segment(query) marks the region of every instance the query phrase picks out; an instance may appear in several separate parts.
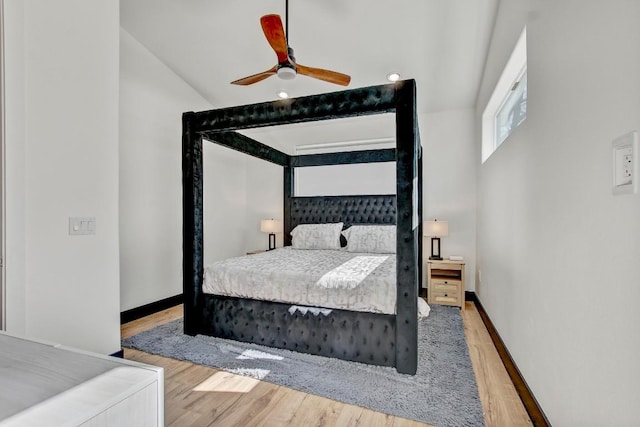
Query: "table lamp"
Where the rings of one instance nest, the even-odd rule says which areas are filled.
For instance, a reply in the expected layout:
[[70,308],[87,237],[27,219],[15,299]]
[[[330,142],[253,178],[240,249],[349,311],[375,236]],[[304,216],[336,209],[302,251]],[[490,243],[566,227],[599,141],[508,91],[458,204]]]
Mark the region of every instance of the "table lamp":
[[423,232],[424,236],[431,237],[431,256],[428,258],[431,260],[442,260],[441,254],[440,237],[448,236],[448,221],[439,221],[435,219],[432,221],[425,221],[423,225]]
[[272,219],[262,219],[260,225],[260,231],[265,233],[269,233],[269,245],[268,250],[272,250],[276,248],[276,237],[274,233],[281,232],[282,226],[282,222],[278,220]]

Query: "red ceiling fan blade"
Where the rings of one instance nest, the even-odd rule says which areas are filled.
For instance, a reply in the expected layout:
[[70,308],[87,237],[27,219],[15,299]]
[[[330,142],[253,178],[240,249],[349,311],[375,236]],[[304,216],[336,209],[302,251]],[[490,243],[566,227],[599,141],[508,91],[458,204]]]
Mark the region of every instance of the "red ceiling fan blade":
[[231,84],[242,85],[249,85],[263,80],[277,73],[277,66],[275,66],[270,69],[266,71],[249,76],[231,82]]
[[261,16],[260,20],[264,33],[270,45],[277,55],[278,63],[289,62],[287,42],[280,15],[275,14]]
[[332,83],[344,86],[348,86],[350,82],[351,77],[345,74],[340,73],[333,71],[322,69],[304,66],[299,64],[295,64],[296,69],[298,73],[304,75]]

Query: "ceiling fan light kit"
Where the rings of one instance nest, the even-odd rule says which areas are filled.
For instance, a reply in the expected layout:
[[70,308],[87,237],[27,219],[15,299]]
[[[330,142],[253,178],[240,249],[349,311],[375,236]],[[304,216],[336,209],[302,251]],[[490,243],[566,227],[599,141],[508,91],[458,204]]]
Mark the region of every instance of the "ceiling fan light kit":
[[287,80],[292,80],[296,75],[297,74],[295,69],[294,68],[287,65],[284,65],[279,67],[277,71],[277,75],[280,79]]
[[[245,86],[259,82],[275,74],[280,78],[284,80],[291,80],[298,74],[300,74],[328,82],[344,86],[348,86],[351,79],[348,75],[329,70],[317,68],[309,67],[296,63],[293,50],[288,43],[288,19],[286,19],[287,25],[287,32],[285,33],[280,15],[275,14],[261,16],[260,20],[263,31],[268,42],[276,54],[278,63],[277,65],[266,71],[233,81],[231,84],[241,85]],[[286,11],[288,11],[288,0],[286,3]]]

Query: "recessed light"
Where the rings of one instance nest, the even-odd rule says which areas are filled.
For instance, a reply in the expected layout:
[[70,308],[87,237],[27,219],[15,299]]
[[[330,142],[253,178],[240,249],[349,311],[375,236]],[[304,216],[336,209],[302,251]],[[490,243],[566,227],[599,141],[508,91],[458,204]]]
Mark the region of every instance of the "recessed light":
[[286,91],[282,90],[277,92],[277,96],[282,99],[285,99],[289,98],[289,94]]
[[387,80],[391,82],[394,82],[399,80],[400,79],[400,75],[397,73],[394,72],[387,75]]

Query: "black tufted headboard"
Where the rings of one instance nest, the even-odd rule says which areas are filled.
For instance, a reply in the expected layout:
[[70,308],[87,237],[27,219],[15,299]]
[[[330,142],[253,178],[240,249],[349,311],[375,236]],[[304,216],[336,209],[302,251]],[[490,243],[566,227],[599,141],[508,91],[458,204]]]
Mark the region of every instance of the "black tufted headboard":
[[353,224],[396,224],[396,195],[357,195],[353,196],[330,196],[308,197],[291,197],[290,217],[288,229],[284,230],[286,240],[291,230],[300,224],[334,223],[343,222],[345,229]]

